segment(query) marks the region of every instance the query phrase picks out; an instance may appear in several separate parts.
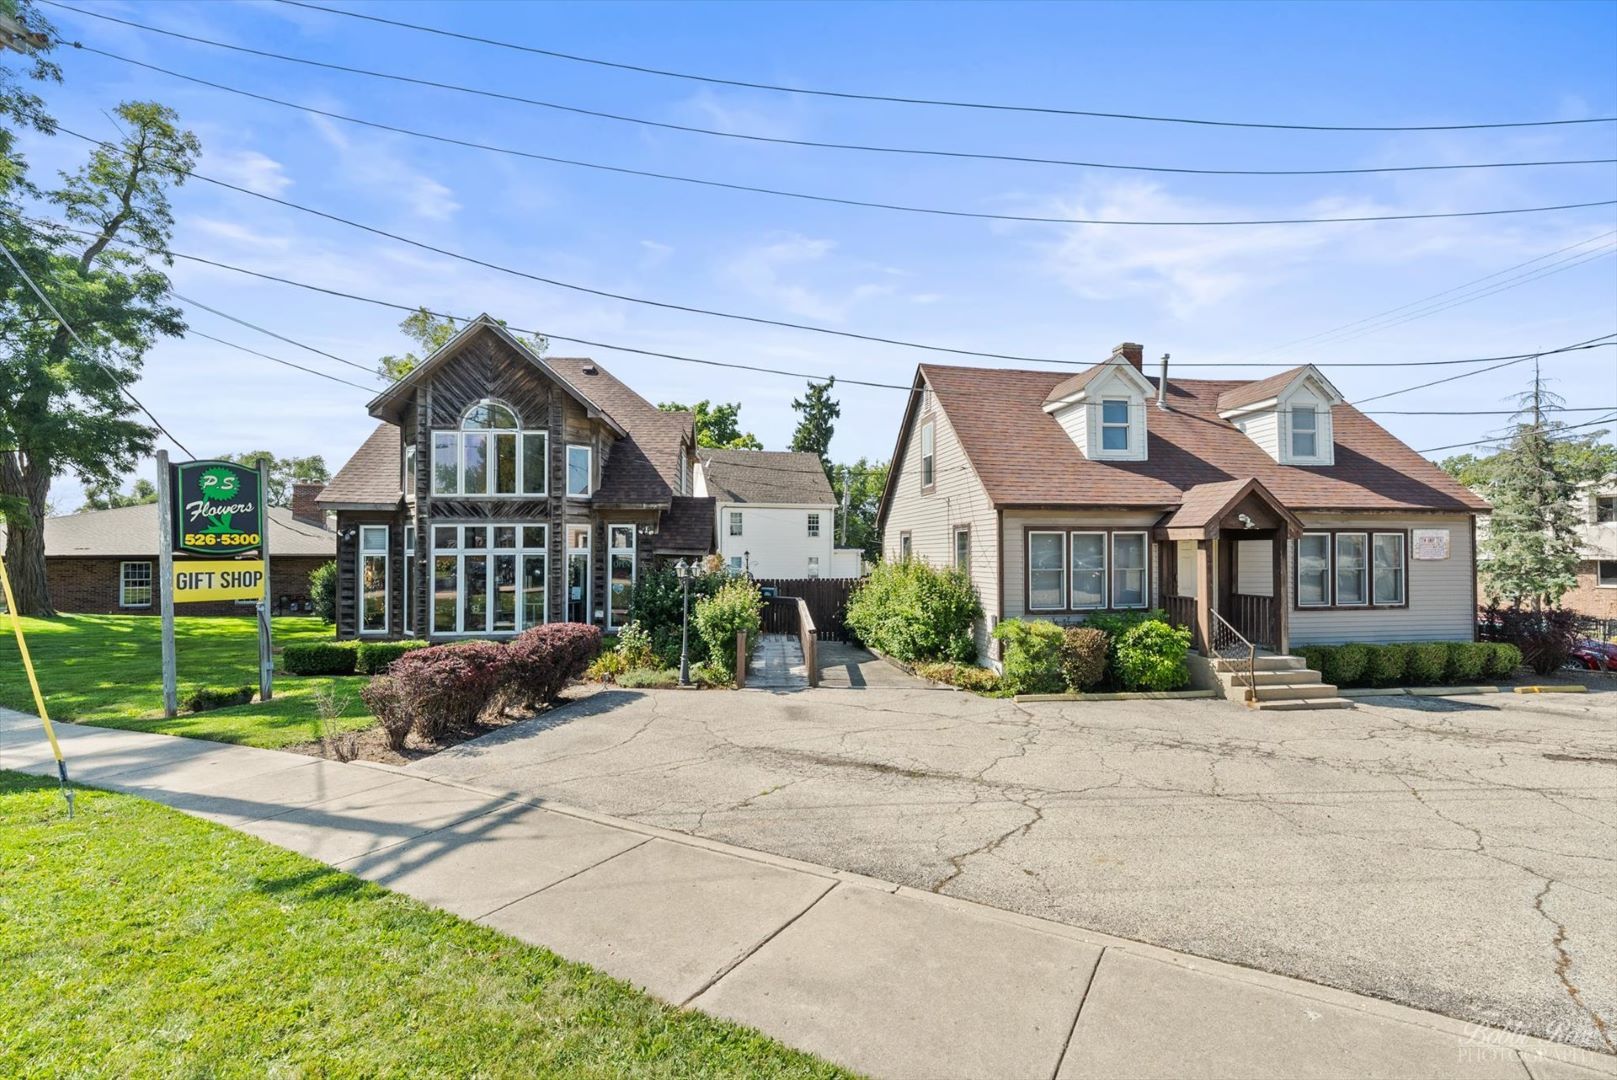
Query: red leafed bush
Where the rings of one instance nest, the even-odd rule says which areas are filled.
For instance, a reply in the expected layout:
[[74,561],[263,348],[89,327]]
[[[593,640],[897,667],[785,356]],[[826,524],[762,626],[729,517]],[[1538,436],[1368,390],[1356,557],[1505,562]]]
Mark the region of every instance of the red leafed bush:
[[405,653],[393,662],[386,677],[392,681],[396,706],[408,709],[413,716],[413,729],[423,738],[434,742],[450,731],[470,727],[503,687],[509,667],[508,646],[492,641],[473,641],[436,646]]
[[503,688],[507,703],[521,707],[532,708],[555,701],[567,683],[582,676],[601,648],[602,633],[599,627],[574,623],[553,623],[536,627],[521,634],[506,647],[506,666]]

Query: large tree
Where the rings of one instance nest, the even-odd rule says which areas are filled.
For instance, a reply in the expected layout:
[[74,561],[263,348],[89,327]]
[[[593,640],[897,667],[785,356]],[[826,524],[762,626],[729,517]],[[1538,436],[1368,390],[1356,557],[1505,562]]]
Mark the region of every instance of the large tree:
[[[398,328],[421,350],[387,355],[379,358],[377,368],[379,374],[392,381],[402,379],[449,341],[463,328],[464,324],[452,318],[435,315],[423,306],[402,319]],[[542,356],[548,347],[548,342],[544,337],[515,336],[537,356]],[[501,326],[505,325],[504,320],[498,320]]]
[[861,548],[867,558],[877,562],[881,557],[881,538],[876,522],[877,511],[887,481],[888,465],[882,461],[873,463],[863,458],[850,465],[832,466],[830,479],[838,504],[839,526],[836,538],[836,545]]
[[693,412],[697,446],[718,449],[739,449],[760,450],[764,445],[750,432],[743,432],[739,425],[740,403],[722,403],[715,405],[705,399],[691,406],[673,402],[661,402],[658,407],[665,412]]
[[268,483],[266,498],[268,505],[286,507],[291,506],[292,488],[295,483],[330,483],[330,473],[322,455],[278,457],[268,450],[256,450],[242,453],[221,455],[219,459],[253,467],[257,466],[261,461],[267,463]]
[[[173,222],[167,193],[182,182],[201,151],[198,138],[178,125],[175,111],[154,102],[124,102],[115,111],[124,133],[119,143],[96,146],[85,165],[39,196],[54,207],[64,225],[22,219],[24,200],[35,194],[17,157],[7,159],[12,182],[0,195],[0,240],[51,303],[45,303],[5,259],[0,261],[0,398],[0,503],[7,525],[6,559],[22,614],[53,615],[45,577],[43,526],[52,478],[71,473],[87,485],[113,482],[153,449],[155,432],[141,417],[125,390],[138,378],[145,354],[158,337],[183,334],[182,312],[168,303],[170,284],[161,268],[169,260],[150,251],[166,247]],[[114,243],[131,241],[132,250]]]
[[801,418],[793,435],[789,448],[793,451],[814,453],[830,475],[829,447],[834,433],[834,421],[840,417],[840,405],[831,395],[835,381],[834,375],[824,383],[809,383],[805,396],[792,401],[792,408],[799,413]]
[[77,512],[118,508],[155,503],[159,497],[156,486],[150,479],[138,478],[126,494],[117,482],[94,482],[86,485],[84,502]]

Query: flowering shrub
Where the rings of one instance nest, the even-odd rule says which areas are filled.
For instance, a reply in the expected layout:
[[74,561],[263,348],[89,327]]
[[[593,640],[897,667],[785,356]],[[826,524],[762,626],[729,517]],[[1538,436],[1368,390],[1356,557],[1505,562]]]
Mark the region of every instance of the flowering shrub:
[[[599,627],[576,623],[553,623],[538,626],[524,632],[507,645],[500,688],[509,704],[530,708],[555,701],[568,682],[581,677],[600,651],[602,635]],[[618,640],[620,654],[629,628],[625,627]]]

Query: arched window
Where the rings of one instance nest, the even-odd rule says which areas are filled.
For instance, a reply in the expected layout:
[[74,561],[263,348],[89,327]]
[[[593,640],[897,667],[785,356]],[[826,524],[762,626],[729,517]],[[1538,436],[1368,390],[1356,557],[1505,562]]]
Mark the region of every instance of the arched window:
[[433,495],[480,497],[505,497],[546,494],[548,490],[548,436],[544,430],[523,430],[519,416],[510,406],[490,398],[471,405],[462,415],[459,431],[439,430],[433,433]]

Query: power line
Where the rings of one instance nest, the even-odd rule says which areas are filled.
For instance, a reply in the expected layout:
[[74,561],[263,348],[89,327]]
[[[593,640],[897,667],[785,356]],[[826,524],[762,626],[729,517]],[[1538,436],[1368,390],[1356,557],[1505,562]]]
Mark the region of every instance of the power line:
[[1437,380],[1411,386],[1352,402],[1355,407],[1371,402],[1489,372],[1520,363],[1527,360],[1564,352],[1608,346],[1617,344],[1606,339],[1617,337],[1617,334],[1607,334],[1555,350],[1514,358],[1502,363]]
[[221,345],[335,382],[361,390],[373,395],[378,391],[375,387],[368,387],[316,369],[297,364],[209,334],[189,327],[186,335],[200,337]]
[[578,55],[402,21],[296,0],[280,0],[289,5],[450,38],[574,62],[656,76],[712,84],[793,94],[863,101],[1139,121],[1225,127],[1309,131],[1363,132],[1469,130],[1610,122],[1616,118],[1437,125],[1363,126],[1230,121],[1109,112],[1056,107],[1002,104],[797,87],[674,71]]
[[[1521,410],[1362,410],[1365,415],[1445,416],[1508,416],[1515,415]],[[1600,407],[1558,408],[1555,412],[1572,413],[1605,412],[1617,409],[1617,405]]]
[[[942,354],[1027,363],[1092,366],[1081,361],[930,344],[761,316],[705,308],[609,291],[534,273],[456,251],[312,207],[189,170],[180,170],[190,177],[232,191],[473,265],[552,287],[601,298],[684,313]],[[97,145],[118,151],[119,146],[60,126],[61,131]],[[1418,363],[1390,365],[1384,362],[1358,362],[1338,366],[1414,366]],[[1471,360],[1427,362],[1432,366],[1503,359],[1491,357]],[[1180,366],[1227,367],[1220,364],[1190,362]],[[366,371],[371,370],[329,354],[321,354]],[[1277,368],[1297,366],[1292,364],[1276,364]]]
[[[1423,455],[1443,450],[1454,449],[1500,442],[1504,441],[1510,437],[1507,435],[1442,446],[1419,451]],[[1617,411],[1610,415],[1596,420],[1573,425],[1565,425],[1557,428],[1555,433],[1589,428],[1604,425],[1617,420]]]
[[[246,53],[271,60],[278,60],[380,79],[388,79],[457,92],[547,108],[610,120],[696,134],[755,142],[766,142],[825,150],[852,150],[866,154],[904,154],[922,157],[942,157],[1017,163],[1021,165],[1056,165],[1063,168],[1094,168],[1100,170],[1196,176],[1359,176],[1377,173],[1433,173],[1437,171],[1480,170],[1484,168],[1547,168],[1571,165],[1615,165],[1617,158],[1555,158],[1533,162],[1475,162],[1441,163],[1437,165],[1377,165],[1373,167],[1343,168],[1197,168],[1174,165],[1127,165],[1115,162],[1081,162],[1067,158],[1032,157],[1012,154],[989,154],[967,150],[940,150],[911,147],[872,146],[853,142],[820,142],[809,139],[789,139],[773,136],[755,136],[717,129],[647,120],[641,116],[627,116],[574,107],[498,91],[484,91],[478,87],[460,86],[451,82],[441,82],[382,71],[377,71],[280,53],[238,45],[137,23],[81,10],[82,15],[93,15],[98,18],[199,44]],[[826,202],[846,202],[853,205],[872,205],[881,209],[900,209],[920,213],[947,213],[953,217],[979,217],[965,213],[870,204],[858,200],[808,194],[713,181],[634,170],[537,154],[448,137],[357,118],[302,105],[194,76],[113,52],[59,36],[57,43],[141,68],[228,92],[314,113],[398,133],[487,150],[502,154],[511,154],[585,168],[593,168],[697,184],[707,184],[794,198],[822,200]],[[1026,220],[1016,215],[1003,215],[1011,220]],[[78,12],[80,8],[65,8]]]
[[[90,46],[72,42],[74,48],[216,90],[347,123],[434,142],[564,166],[761,195],[869,209],[952,218],[1038,224],[1090,224],[1090,220],[1047,215],[996,213],[873,201],[701,178],[580,160],[417,130],[307,105],[199,77]],[[1524,165],[1581,164],[1585,161],[1501,163],[1496,167]],[[1586,163],[1604,163],[1604,159],[1592,160]]]
[[0,250],[12,266],[61,326],[84,351],[85,357],[105,371],[119,390],[152,421],[158,430],[191,459],[195,460],[195,456],[129,389],[116,371],[101,360],[60,312],[10,250],[8,245],[0,244]]
[[177,292],[171,293],[183,302],[209,312],[219,317],[312,353],[365,372],[373,376],[377,374],[374,368],[352,361],[309,345],[187,297]]

